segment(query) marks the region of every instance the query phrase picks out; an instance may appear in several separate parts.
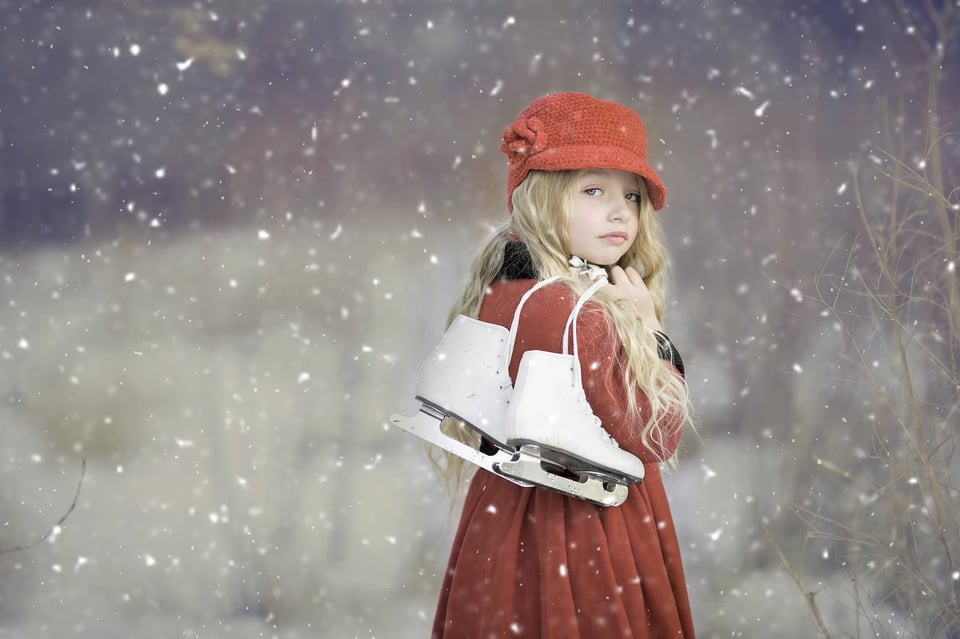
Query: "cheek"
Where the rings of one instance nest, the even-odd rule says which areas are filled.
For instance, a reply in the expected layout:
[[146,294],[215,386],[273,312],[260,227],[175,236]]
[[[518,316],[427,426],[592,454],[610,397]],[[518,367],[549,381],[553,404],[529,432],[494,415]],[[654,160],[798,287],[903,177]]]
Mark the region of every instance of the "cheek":
[[579,240],[580,234],[576,225],[572,224],[569,230],[567,246],[568,252],[576,254],[578,247],[580,243]]
[[579,224],[576,222],[571,222],[569,230],[569,236],[567,249],[570,254],[577,255],[583,252],[584,248],[582,238],[586,236],[586,231],[581,220]]
[[582,214],[575,214],[571,217],[568,229],[570,242],[573,243],[588,230],[588,217]]

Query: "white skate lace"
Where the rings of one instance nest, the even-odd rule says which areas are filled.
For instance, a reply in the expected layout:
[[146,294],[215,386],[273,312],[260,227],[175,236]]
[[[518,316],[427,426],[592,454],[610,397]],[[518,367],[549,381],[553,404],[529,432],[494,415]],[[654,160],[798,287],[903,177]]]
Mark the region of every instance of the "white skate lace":
[[576,256],[572,256],[569,260],[570,267],[570,276],[578,277],[586,275],[592,282],[602,277],[607,277],[606,271],[600,266],[592,264]]
[[590,421],[594,431],[600,435],[601,439],[613,443],[619,449],[619,445],[609,432],[603,427],[600,419],[593,411],[586,397],[586,394],[582,386],[577,393],[577,402],[579,407],[585,414],[590,416]]
[[574,385],[576,389],[576,402],[585,415],[589,415],[592,428],[601,438],[613,444],[619,450],[619,445],[609,432],[603,427],[601,419],[595,414],[587,398],[579,368],[579,357],[577,345],[577,326],[576,321],[581,307],[597,288],[601,286],[597,280],[607,280],[607,273],[602,267],[588,263],[574,255],[570,260],[572,276],[586,275],[595,282],[588,291],[584,293],[575,305],[565,328],[563,350],[565,355],[568,351],[568,332],[572,330],[573,334],[573,346],[572,353],[576,372]]

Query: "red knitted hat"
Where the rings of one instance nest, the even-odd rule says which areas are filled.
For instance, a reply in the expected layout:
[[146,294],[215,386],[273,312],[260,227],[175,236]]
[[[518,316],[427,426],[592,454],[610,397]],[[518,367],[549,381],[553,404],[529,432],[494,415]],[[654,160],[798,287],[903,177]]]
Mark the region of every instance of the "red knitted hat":
[[514,190],[532,170],[552,171],[586,169],[615,169],[634,173],[644,179],[654,210],[662,209],[666,201],[666,190],[662,181],[649,165],[646,158],[647,141],[644,123],[634,111],[614,101],[597,99],[584,93],[567,92],[547,95],[532,101],[504,131],[501,149],[508,157],[507,196],[508,208],[512,209],[511,197]]

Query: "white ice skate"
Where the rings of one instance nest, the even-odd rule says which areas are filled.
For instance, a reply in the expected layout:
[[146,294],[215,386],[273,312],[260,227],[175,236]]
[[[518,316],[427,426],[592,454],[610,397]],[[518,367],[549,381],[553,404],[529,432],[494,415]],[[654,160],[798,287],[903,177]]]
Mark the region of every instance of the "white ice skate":
[[[576,341],[576,318],[585,302],[606,280],[599,280],[579,298],[566,324],[562,352],[527,351],[521,360],[516,388],[512,387],[508,372],[522,307],[533,292],[559,278],[553,277],[538,283],[521,297],[509,331],[500,326],[459,315],[421,369],[416,384],[416,397],[423,405],[413,418],[391,413],[390,420],[395,425],[470,462],[523,486],[540,485],[602,505],[620,505],[627,496],[627,485],[643,480],[643,464],[635,456],[620,449],[593,413],[583,393]],[[497,447],[476,449],[443,433],[438,426],[446,415],[458,419]],[[567,351],[572,326],[574,353]]]
[[[524,294],[515,312],[511,329],[461,315],[455,319],[420,370],[415,387],[416,399],[423,403],[419,411],[413,418],[395,413],[389,416],[393,424],[447,451],[494,473],[496,463],[512,460],[517,453],[507,445],[503,429],[508,401],[512,394],[512,385],[508,370],[521,309],[534,292],[558,279],[554,277],[540,282]],[[479,433],[495,446],[476,449],[442,432],[439,425],[448,415]],[[529,486],[529,482],[513,478],[514,483]]]
[[[495,463],[496,471],[513,479],[548,487],[602,505],[619,505],[627,498],[627,484],[638,483],[644,478],[644,464],[635,456],[623,450],[604,429],[587,401],[583,390],[577,343],[576,319],[584,303],[606,281],[598,281],[580,297],[569,318],[564,332],[562,353],[528,350],[522,357],[506,417],[507,445],[517,451],[515,459]],[[573,353],[567,352],[571,328],[573,336]]]

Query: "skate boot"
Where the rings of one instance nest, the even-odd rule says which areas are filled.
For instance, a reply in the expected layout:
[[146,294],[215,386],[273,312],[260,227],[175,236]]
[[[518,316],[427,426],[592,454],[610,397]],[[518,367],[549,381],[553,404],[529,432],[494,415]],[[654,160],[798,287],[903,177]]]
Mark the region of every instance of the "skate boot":
[[[395,425],[447,451],[494,473],[496,463],[511,460],[516,456],[516,450],[507,443],[504,428],[507,403],[512,393],[512,385],[508,370],[521,309],[526,301],[534,292],[559,278],[553,277],[540,282],[524,294],[515,312],[511,329],[461,315],[456,318],[420,370],[415,387],[415,396],[422,404],[418,413],[412,417],[396,414],[390,414],[390,421]],[[447,416],[454,418],[478,433],[490,444],[477,449],[441,431],[440,423]],[[517,478],[510,480],[525,486],[531,485]]]
[[523,357],[507,415],[507,423],[513,432],[507,439],[508,445],[517,448],[517,459],[499,462],[495,470],[514,479],[551,488],[605,506],[620,505],[626,498],[628,484],[641,482],[645,473],[643,463],[635,456],[623,450],[603,428],[598,417],[592,412],[580,385],[575,382],[574,355],[529,350]]
[[[509,359],[507,348],[510,342],[508,330],[501,326],[484,322],[461,315],[456,318],[420,370],[415,387],[416,399],[423,403],[419,411],[413,418],[393,413],[389,417],[393,424],[470,462],[494,472],[493,464],[498,461],[509,461],[514,455],[506,449],[505,437],[495,431],[502,426],[512,386],[508,371]],[[448,415],[496,442],[497,447],[483,447],[483,452],[442,432],[439,427],[441,421]]]
[[[623,450],[604,429],[588,403],[583,390],[576,337],[576,318],[584,303],[603,282],[598,282],[581,297],[569,318],[564,334],[564,352],[527,351],[522,358],[506,416],[506,443],[518,451],[514,459],[496,462],[495,470],[511,479],[547,487],[604,506],[620,505],[627,498],[627,485],[641,482],[644,476],[644,464],[635,456]],[[573,330],[573,353],[566,352],[571,325]]]

